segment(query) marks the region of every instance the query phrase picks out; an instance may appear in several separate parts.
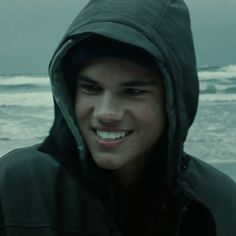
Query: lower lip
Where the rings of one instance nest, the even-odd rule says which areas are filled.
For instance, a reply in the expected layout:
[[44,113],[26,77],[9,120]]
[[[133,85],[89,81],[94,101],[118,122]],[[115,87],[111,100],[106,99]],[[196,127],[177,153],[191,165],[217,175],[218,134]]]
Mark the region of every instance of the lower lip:
[[115,148],[119,146],[120,145],[125,142],[130,135],[129,133],[129,135],[121,139],[117,140],[104,140],[100,139],[96,134],[96,139],[99,144],[104,147],[109,148]]

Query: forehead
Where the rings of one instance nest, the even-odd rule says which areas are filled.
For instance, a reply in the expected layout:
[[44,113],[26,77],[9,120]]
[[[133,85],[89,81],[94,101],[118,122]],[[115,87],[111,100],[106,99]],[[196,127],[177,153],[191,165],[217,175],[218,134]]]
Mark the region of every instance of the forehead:
[[158,74],[146,67],[127,60],[118,59],[110,58],[104,58],[102,59],[95,59],[91,60],[84,65],[80,71],[79,75],[81,76],[85,76],[92,79],[97,80],[104,80],[107,78],[111,81],[123,82],[131,80],[144,80],[152,82],[156,82],[160,80],[160,75]]

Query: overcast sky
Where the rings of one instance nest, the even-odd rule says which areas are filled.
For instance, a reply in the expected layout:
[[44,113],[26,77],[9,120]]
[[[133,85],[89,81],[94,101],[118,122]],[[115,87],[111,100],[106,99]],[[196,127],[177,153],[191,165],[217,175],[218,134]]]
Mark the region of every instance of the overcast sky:
[[[87,0],[0,0],[0,74],[46,73],[48,64],[54,50],[65,31],[71,22],[84,5],[89,1]],[[236,41],[236,0],[186,0],[190,10],[192,21],[192,27],[194,36],[198,65],[221,65],[236,64],[236,51],[235,47]]]

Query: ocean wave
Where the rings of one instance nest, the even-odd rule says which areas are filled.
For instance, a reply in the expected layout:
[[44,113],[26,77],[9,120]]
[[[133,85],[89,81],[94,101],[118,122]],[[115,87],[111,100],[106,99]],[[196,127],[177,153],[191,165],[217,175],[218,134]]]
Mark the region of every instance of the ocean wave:
[[211,84],[212,85],[207,85],[205,89],[201,89],[200,94],[220,94],[218,93],[223,94],[221,93],[228,94],[232,94],[236,93],[236,86],[219,86]]
[[52,95],[50,92],[46,92],[34,93],[28,92],[22,93],[16,92],[18,93],[8,94],[0,94],[0,106],[31,106],[35,107],[40,106],[44,106],[48,107],[49,106],[53,106],[53,102]]
[[227,65],[229,66],[221,67],[210,67],[203,69],[199,69],[198,74],[200,80],[206,80],[219,79],[236,78],[236,65]]
[[[0,76],[0,106],[22,105],[25,106],[49,106],[53,105],[50,85],[50,81],[47,75],[43,76],[17,75],[15,76]],[[200,80],[200,100],[209,101],[235,101],[236,91],[236,65],[229,65],[224,67],[210,66],[205,66],[198,68],[198,73]]]
[[211,71],[218,70],[222,67],[217,66],[205,65],[201,66],[200,66],[197,68],[198,72],[207,71]]
[[15,84],[7,85],[9,84],[1,85],[0,83],[0,92],[3,93],[7,93],[12,92],[10,93],[19,92],[37,92],[46,91],[50,91],[50,87],[49,84]]
[[0,137],[0,141],[10,141],[11,139],[12,138],[6,137]]
[[200,101],[215,102],[235,102],[236,100],[236,94],[227,94],[221,93],[223,94],[201,94],[199,98]]
[[0,76],[0,85],[20,85],[24,84],[31,85],[48,85],[50,84],[50,80],[49,80],[48,76],[26,76],[21,75],[17,76]]

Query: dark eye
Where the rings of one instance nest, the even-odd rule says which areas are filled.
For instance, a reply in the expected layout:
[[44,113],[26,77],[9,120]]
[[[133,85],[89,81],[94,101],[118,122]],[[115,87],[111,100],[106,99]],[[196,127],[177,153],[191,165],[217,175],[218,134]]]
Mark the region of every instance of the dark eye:
[[145,90],[133,88],[128,88],[125,90],[125,94],[132,96],[139,96],[147,93],[147,91]]
[[81,83],[80,83],[78,87],[79,87],[79,88],[82,92],[87,94],[91,94],[93,95],[98,93],[101,92],[102,88],[98,86],[93,84]]

